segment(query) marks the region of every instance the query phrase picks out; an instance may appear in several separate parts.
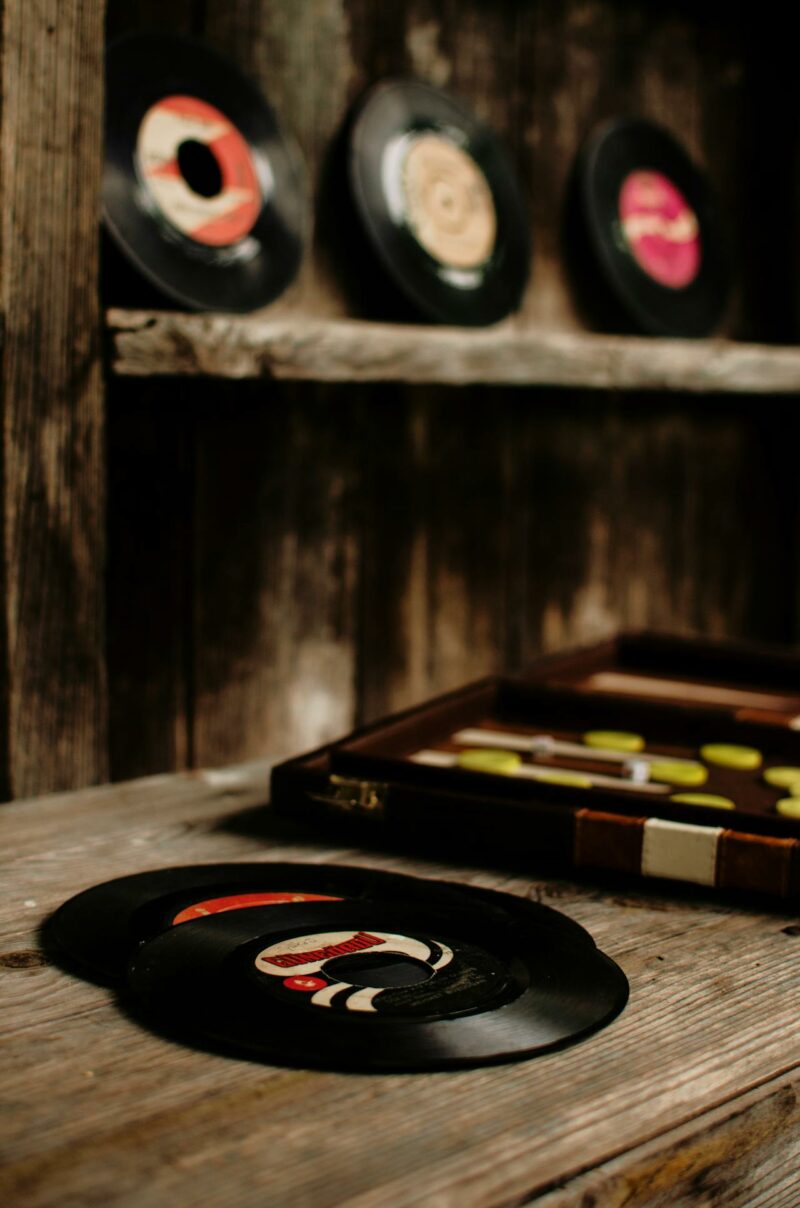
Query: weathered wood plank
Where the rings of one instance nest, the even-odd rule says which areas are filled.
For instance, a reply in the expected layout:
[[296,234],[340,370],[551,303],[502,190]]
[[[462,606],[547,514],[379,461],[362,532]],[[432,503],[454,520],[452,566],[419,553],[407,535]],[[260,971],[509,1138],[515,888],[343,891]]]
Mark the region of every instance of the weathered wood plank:
[[616,1208],[672,1208],[679,1204],[701,1203],[711,1208],[794,1208],[797,1201],[797,1174],[800,1164],[800,1078],[796,1070],[691,1120],[687,1123],[537,1199],[538,1208],[587,1208],[591,1205]]
[[[577,1194],[609,1191],[604,1203],[620,1203],[621,1192],[658,1184],[658,1154],[664,1154],[664,1177],[677,1191],[715,1189],[714,1175],[697,1182],[710,1160],[738,1160],[742,1174],[760,1172],[780,1203],[795,1165],[796,1095],[790,1088],[800,1066],[796,1020],[796,919],[783,913],[731,907],[707,894],[580,885],[336,847],[308,833],[251,810],[264,801],[265,765],[148,780],[9,806],[3,814],[0,970],[6,1008],[0,1094],[6,1118],[0,1188],[8,1201],[25,1206],[93,1201],[135,1205],[170,1199],[208,1208],[222,1204],[355,1205],[457,1204],[484,1208],[543,1198],[545,1204],[585,1203]],[[35,960],[9,960],[7,953],[36,951],[36,924],[58,901],[101,878],[177,862],[260,858],[338,860],[463,879],[541,898],[580,920],[624,967],[633,985],[631,1003],[612,1027],[573,1049],[515,1065],[449,1074],[373,1076],[293,1071],[202,1053],[154,1036],[126,1016],[105,992]]]
[[288,754],[336,737],[352,727],[356,709],[356,636],[361,525],[358,488],[362,442],[363,390],[240,389],[231,413],[215,391],[206,394],[196,425],[196,511],[194,537],[192,668],[193,760],[200,766],[273,754]]
[[[791,452],[781,434],[790,424],[794,401],[787,399],[763,414],[746,401],[693,408],[690,401],[660,396],[534,395],[523,391],[325,388],[230,385],[223,400],[219,387],[196,385],[190,397],[172,400],[163,381],[137,427],[150,454],[136,455],[136,397],[127,399],[112,493],[120,510],[112,603],[120,637],[112,649],[115,774],[174,766],[173,735],[186,735],[181,757],[201,764],[311,746],[350,728],[355,717],[372,718],[491,671],[518,667],[544,651],[604,636],[622,626],[645,626],[731,637],[792,641],[795,625],[793,505],[784,507]],[[187,475],[181,468],[182,441],[196,450],[197,466]],[[147,479],[149,504],[142,506],[139,483]]]
[[97,288],[97,204],[101,157],[103,4],[44,1],[36,5],[9,3],[2,5],[0,184],[2,188],[1,301],[4,329],[2,352],[2,479],[5,653],[7,682],[0,705],[0,726],[8,735],[6,790],[20,794],[97,781],[107,775],[103,596],[100,571],[104,557],[103,409]]
[[463,392],[423,390],[386,392],[365,414],[363,429],[364,460],[361,607],[359,633],[359,698],[361,719],[370,720],[513,664],[523,590],[524,565],[522,556],[525,516],[515,500],[516,482],[524,473],[519,440],[525,428],[525,401],[509,392],[502,397],[478,388]]
[[194,484],[196,418],[189,382],[160,381],[144,383],[115,382],[109,393],[106,452],[108,479],[108,556],[105,579],[108,623],[109,713],[109,758],[111,779],[127,779],[160,769],[180,770],[193,764],[192,719]]
[[[184,827],[191,817],[204,833],[203,844],[208,842],[206,831],[216,822],[222,823],[227,814],[236,814],[268,802],[270,761],[266,760],[217,769],[205,769],[173,775],[150,776],[135,780],[98,786],[75,793],[54,793],[35,801],[35,805],[24,799],[5,804],[1,817],[6,858],[14,862],[32,859],[38,869],[42,852],[73,858],[83,852],[89,857],[84,872],[88,886],[98,869],[91,849],[96,845],[104,852],[104,859],[119,859],[123,864],[130,859],[154,860],[154,867],[164,860],[145,851],[134,856],[131,850],[114,857],[114,850],[122,845],[122,836],[129,832],[139,834],[161,816],[170,818],[167,829]],[[92,832],[96,819],[103,819],[96,836]]]
[[518,431],[517,457],[524,469],[525,538],[518,551],[525,568],[526,595],[521,617],[520,659],[523,664],[543,652],[602,638],[623,627],[642,627],[731,638],[759,635],[771,641],[792,640],[781,590],[765,594],[762,584],[782,582],[787,559],[774,530],[780,487],[768,456],[769,418],[748,406],[715,406],[699,411],[689,403],[664,396],[641,399],[634,393],[609,400],[601,409],[590,396],[571,397],[568,410],[545,407]]
[[502,385],[542,385],[622,390],[669,390],[693,393],[800,394],[800,351],[794,348],[731,342],[720,339],[694,341],[542,331],[509,322],[486,331],[293,318],[273,319],[256,316],[199,315],[113,309],[107,317],[114,340],[114,371],[123,376],[182,375],[241,379],[258,377],[328,381],[398,381],[455,385],[484,382]]

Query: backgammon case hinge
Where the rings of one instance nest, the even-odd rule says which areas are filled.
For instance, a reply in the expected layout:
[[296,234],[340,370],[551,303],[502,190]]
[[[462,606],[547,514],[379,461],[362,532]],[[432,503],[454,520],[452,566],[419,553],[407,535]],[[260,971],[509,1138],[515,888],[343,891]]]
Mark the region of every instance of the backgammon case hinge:
[[328,791],[308,793],[309,798],[340,812],[380,818],[385,811],[388,793],[389,784],[379,782],[359,780],[331,774],[328,779]]

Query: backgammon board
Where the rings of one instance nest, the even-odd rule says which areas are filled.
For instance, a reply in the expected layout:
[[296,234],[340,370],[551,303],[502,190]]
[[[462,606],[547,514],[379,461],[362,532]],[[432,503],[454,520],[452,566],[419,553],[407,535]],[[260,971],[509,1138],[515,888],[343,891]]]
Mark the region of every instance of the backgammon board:
[[436,839],[470,840],[488,854],[552,859],[568,864],[792,897],[800,891],[800,706],[800,665],[789,656],[773,661],[755,651],[637,634],[578,653],[544,660],[522,677],[483,680],[363,729],[319,751],[277,767],[273,775],[273,797],[282,808],[369,819],[422,850]]

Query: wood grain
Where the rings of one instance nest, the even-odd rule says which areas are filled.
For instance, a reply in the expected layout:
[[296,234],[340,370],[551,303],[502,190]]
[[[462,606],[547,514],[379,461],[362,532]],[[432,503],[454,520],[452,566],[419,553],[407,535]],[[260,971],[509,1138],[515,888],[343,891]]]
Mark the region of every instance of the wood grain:
[[[521,556],[525,559],[527,587],[521,619],[520,657],[523,664],[541,652],[600,638],[622,627],[646,627],[684,633],[700,632],[722,638],[760,631],[765,637],[789,639],[782,599],[751,590],[756,582],[780,582],[785,559],[772,542],[774,475],[766,455],[761,416],[747,408],[713,407],[702,412],[670,396],[648,397],[644,410],[636,395],[613,398],[600,411],[590,397],[572,397],[569,410],[544,409],[537,422],[529,424],[518,456],[525,467],[526,536]],[[725,535],[736,533],[735,557]]]
[[667,390],[702,394],[800,394],[800,352],[796,348],[748,344],[722,340],[697,341],[543,331],[508,322],[486,331],[344,321],[186,314],[178,312],[127,311],[116,308],[107,313],[114,344],[113,371],[124,376],[178,375],[239,379],[262,378],[325,381],[403,381],[412,383],[526,385],[625,390]]
[[[196,385],[189,396],[171,398],[165,383],[138,407],[131,384],[112,425],[112,497],[119,515],[110,600],[119,644],[111,645],[115,775],[173,767],[178,756],[202,763],[303,749],[377,716],[492,671],[518,668],[544,651],[599,638],[623,626],[789,641],[794,634],[794,506],[784,507],[791,452],[782,435],[791,425],[792,399],[765,410],[714,400],[701,410],[669,395],[572,395],[479,387],[458,391],[380,386]],[[184,469],[182,448],[191,450],[192,468]],[[764,582],[786,587],[764,592]]]
[[178,770],[193,765],[192,691],[195,485],[195,422],[191,411],[194,401],[187,383],[157,381],[142,385],[118,384],[110,396],[106,448],[108,483],[108,556],[105,579],[108,623],[109,719],[109,770],[112,779],[128,778],[164,768]]
[[795,1070],[692,1120],[537,1199],[539,1208],[584,1208],[596,1205],[612,1208],[670,1208],[678,1204],[702,1203],[713,1208],[793,1208],[797,1199],[797,1171],[800,1160],[800,1081]]
[[[5,1002],[0,1092],[5,1118],[0,1186],[6,1201],[23,1206],[94,1202],[135,1205],[170,1199],[206,1206],[275,1203],[294,1205],[464,1204],[472,1208],[540,1201],[544,1204],[791,1203],[788,1192],[796,1165],[796,1126],[800,1047],[795,1026],[797,919],[685,891],[670,894],[623,883],[613,889],[471,867],[453,867],[325,842],[264,809],[267,767],[263,764],[158,778],[10,805],[2,814],[1,976]],[[291,1070],[199,1052],[152,1034],[121,1011],[109,991],[83,982],[48,964],[5,957],[37,950],[36,926],[62,899],[102,878],[178,863],[261,858],[347,862],[465,880],[537,898],[577,918],[624,968],[633,988],[630,1004],[613,1026],[577,1047],[520,1064],[448,1074],[373,1076]]]
[[359,488],[363,399],[356,389],[341,387],[338,391],[244,390],[235,401],[233,415],[214,391],[207,394],[196,424],[196,495],[194,540],[192,672],[193,759],[199,766],[299,750],[329,740],[350,728],[356,711],[356,637],[361,524]]
[[3,636],[6,682],[0,707],[0,727],[8,734],[4,774],[7,792],[22,794],[97,781],[107,775],[104,616],[101,570],[104,558],[103,404],[100,359],[100,318],[97,295],[97,207],[101,153],[103,4],[44,1],[35,5],[9,3],[2,5],[2,124],[0,128],[0,186],[2,190],[2,378]]
[[393,391],[365,413],[363,436],[365,455],[362,511],[366,519],[362,539],[359,645],[359,719],[367,721],[514,664],[525,569],[523,552],[524,516],[514,495],[518,477],[525,472],[518,442],[525,427],[525,402],[509,394],[500,397],[478,388],[467,391]]

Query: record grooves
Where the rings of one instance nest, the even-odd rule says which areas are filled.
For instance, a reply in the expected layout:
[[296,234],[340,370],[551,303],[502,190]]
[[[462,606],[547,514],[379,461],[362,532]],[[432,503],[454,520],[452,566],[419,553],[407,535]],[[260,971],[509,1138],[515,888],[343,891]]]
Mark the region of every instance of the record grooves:
[[513,910],[536,925],[565,931],[570,941],[594,945],[590,935],[574,920],[544,905],[494,891],[363,868],[340,865],[260,863],[179,866],[135,874],[97,885],[69,899],[53,914],[47,931],[59,949],[80,969],[102,982],[111,983],[123,979],[128,960],[138,946],[204,906],[206,914],[245,907],[248,896],[271,895],[275,905],[284,904],[277,900],[282,895],[321,895],[336,898],[460,904],[463,909]]
[[[618,968],[594,948],[562,944],[554,933],[532,933],[510,922],[479,925],[470,913],[367,903],[323,903],[288,906],[285,912],[255,909],[193,922],[163,933],[140,950],[128,969],[130,986],[148,1012],[238,1052],[301,1064],[353,1069],[434,1069],[506,1060],[544,1051],[574,1040],[609,1021],[624,1005],[628,989]],[[364,949],[394,957],[395,985],[379,984],[365,961],[344,966],[335,960]],[[425,979],[408,977],[410,958],[429,972]]]
[[650,335],[700,337],[712,331],[721,319],[728,293],[728,271],[720,228],[704,177],[677,141],[664,128],[638,117],[607,121],[591,134],[577,159],[568,205],[566,255],[578,293],[602,330],[636,330]]
[[571,1043],[609,1022],[625,1006],[628,990],[623,972],[597,948],[584,928],[547,907],[506,894],[355,867],[291,864],[232,864],[165,869],[118,879],[90,889],[63,904],[51,921],[51,935],[68,957],[94,974],[118,981],[135,1018],[191,1043],[275,1063],[337,1069],[388,1070],[441,1069],[519,1059]]
[[418,315],[436,322],[478,326],[495,323],[519,307],[528,275],[530,256],[530,222],[523,193],[499,138],[453,97],[421,81],[399,79],[380,82],[368,92],[351,118],[348,134],[348,178],[353,205],[384,288],[397,292]]
[[177,303],[194,308],[247,312],[271,302],[296,276],[302,256],[306,202],[299,155],[256,87],[231,63],[206,46],[181,38],[159,34],[136,34],[114,43],[107,52],[106,152],[103,185],[103,213],[106,228],[120,253],[155,287]]

